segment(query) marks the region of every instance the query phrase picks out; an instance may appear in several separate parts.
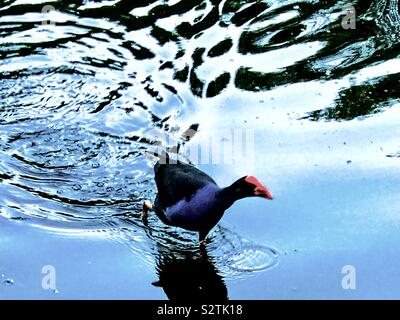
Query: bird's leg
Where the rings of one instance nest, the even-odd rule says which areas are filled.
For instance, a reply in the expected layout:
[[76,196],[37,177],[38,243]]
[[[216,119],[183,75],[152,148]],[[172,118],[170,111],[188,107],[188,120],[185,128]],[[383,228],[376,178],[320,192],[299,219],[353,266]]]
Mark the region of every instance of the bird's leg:
[[154,207],[152,203],[146,200],[143,204],[143,208],[141,213],[141,217],[144,222],[147,223],[148,212],[149,210],[152,211],[154,210]]
[[201,262],[206,261],[208,260],[208,256],[207,252],[206,247],[203,242],[203,244],[200,244],[200,248],[199,248],[200,253],[199,260]]
[[204,231],[204,230],[199,232],[199,241],[200,257],[200,261],[206,260],[208,256],[205,244],[205,239],[209,231]]
[[199,242],[200,248],[204,248],[205,246],[205,239],[208,233],[208,231],[200,231],[199,234]]

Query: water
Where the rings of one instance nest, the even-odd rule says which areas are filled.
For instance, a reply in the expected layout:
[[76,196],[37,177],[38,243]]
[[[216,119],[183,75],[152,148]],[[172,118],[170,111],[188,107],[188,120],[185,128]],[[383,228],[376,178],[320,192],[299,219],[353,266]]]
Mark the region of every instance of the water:
[[[399,106],[399,2],[395,0],[357,1],[150,1],[39,1],[18,0],[0,2],[0,223],[2,230],[0,241],[0,273],[14,282],[0,288],[1,298],[145,298],[156,299],[211,296],[216,299],[315,298],[398,298],[399,224]],[[155,197],[152,167],[154,160],[148,152],[160,151],[176,152],[210,174],[223,186],[251,171],[272,190],[276,200],[245,199],[234,205],[210,235],[206,256],[199,251],[193,233],[165,226],[152,215],[146,228],[139,217],[143,201]],[[213,164],[198,160],[192,147],[209,138],[229,142],[235,139],[234,132],[246,133],[254,140],[254,153],[236,154],[231,164]],[[351,264],[357,269],[357,290],[344,290],[341,286],[342,266]],[[41,267],[51,264],[57,269],[57,289],[43,290]],[[355,29],[342,28],[347,4],[355,7]],[[186,139],[187,128],[198,128],[194,139]]]

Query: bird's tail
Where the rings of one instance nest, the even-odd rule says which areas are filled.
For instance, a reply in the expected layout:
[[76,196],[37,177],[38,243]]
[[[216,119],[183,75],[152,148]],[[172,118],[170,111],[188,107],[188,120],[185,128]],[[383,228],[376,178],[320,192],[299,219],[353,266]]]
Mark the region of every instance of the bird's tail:
[[179,162],[179,159],[184,158],[184,162],[190,163],[189,159],[179,153],[181,147],[191,140],[198,131],[199,124],[193,124],[181,134],[179,139],[176,145],[164,148],[160,150],[161,146],[159,145],[156,151],[148,150],[146,152],[147,156],[151,159],[158,158],[157,164],[170,164]]
[[146,151],[147,154],[153,157],[158,158],[157,163],[156,165],[165,164],[169,163],[170,159],[171,159],[169,154],[166,151],[162,150],[161,151],[161,152]]

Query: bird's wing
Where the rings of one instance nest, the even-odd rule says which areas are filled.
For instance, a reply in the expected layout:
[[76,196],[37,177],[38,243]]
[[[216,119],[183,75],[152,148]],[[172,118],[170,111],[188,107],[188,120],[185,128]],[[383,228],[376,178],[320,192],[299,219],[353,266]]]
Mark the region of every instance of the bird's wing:
[[185,199],[188,201],[196,192],[199,189],[210,183],[216,185],[216,182],[209,176],[205,173],[191,165],[180,162],[167,164],[162,164],[157,162],[154,168],[155,174],[155,179],[158,191],[158,202],[165,207],[172,206],[180,200]]

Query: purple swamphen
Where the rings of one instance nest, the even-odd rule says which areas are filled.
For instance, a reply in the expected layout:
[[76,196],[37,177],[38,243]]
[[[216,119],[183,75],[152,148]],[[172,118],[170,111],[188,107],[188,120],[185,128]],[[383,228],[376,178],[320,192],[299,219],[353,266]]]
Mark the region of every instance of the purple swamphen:
[[144,202],[142,216],[145,221],[149,210],[154,210],[158,217],[166,224],[183,228],[189,230],[199,232],[199,241],[202,246],[208,233],[219,221],[222,217],[225,211],[236,201],[243,198],[256,196],[272,200],[272,194],[258,179],[253,176],[245,176],[237,180],[229,186],[224,188],[219,187],[213,179],[205,173],[191,165],[179,161],[172,163],[161,163],[159,161],[154,165],[155,181],[157,186],[158,192],[154,205],[147,201]]

